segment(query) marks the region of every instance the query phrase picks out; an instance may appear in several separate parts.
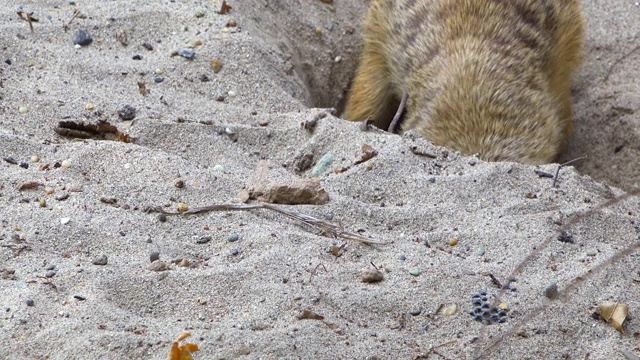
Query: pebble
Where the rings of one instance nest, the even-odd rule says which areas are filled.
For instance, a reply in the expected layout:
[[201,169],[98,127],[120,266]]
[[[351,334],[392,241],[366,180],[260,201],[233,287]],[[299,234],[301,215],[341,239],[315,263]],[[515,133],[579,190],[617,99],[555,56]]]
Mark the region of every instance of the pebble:
[[160,258],[160,253],[157,251],[151,251],[149,255],[150,262],[152,263]]
[[133,60],[142,60],[142,56],[138,54],[137,54],[133,56],[132,59]]
[[162,83],[164,81],[164,77],[163,77],[158,76],[154,78],[154,82],[157,83]]
[[204,244],[209,242],[213,239],[209,236],[204,236],[202,237],[201,237],[197,240],[196,241],[197,244]]
[[186,48],[183,48],[179,50],[178,55],[189,60],[190,60],[194,59],[196,54],[194,50]]
[[232,90],[228,91],[227,95],[231,98],[235,98],[237,96],[237,92]]
[[145,41],[142,45],[142,47],[149,51],[153,51],[154,48],[153,47],[150,43],[146,42]]
[[384,276],[382,272],[376,269],[372,268],[367,268],[361,271],[361,281],[365,283],[370,283],[379,282],[383,280]]
[[49,270],[47,271],[54,270],[56,266],[57,265],[52,264],[48,265],[45,268],[45,270]]
[[409,314],[413,316],[417,316],[421,314],[422,310],[419,308],[412,308],[414,309],[410,309]]
[[419,276],[421,273],[420,269],[417,268],[413,268],[409,270],[409,274],[413,276]]
[[328,167],[332,164],[334,157],[335,156],[331,153],[327,153],[320,158],[314,167],[311,172],[311,177],[315,177],[319,176],[326,171]]
[[78,294],[76,294],[72,296],[74,297],[74,298],[78,300],[82,301],[86,300],[86,297],[82,295]]
[[167,216],[165,214],[162,214],[158,215],[158,220],[161,222],[166,222],[167,220]]
[[558,299],[560,294],[559,293],[558,288],[556,283],[553,283],[544,288],[544,295],[548,298],[554,300],[554,299]]
[[33,163],[39,162],[39,160],[40,160],[38,156],[34,155],[30,157],[30,161]]
[[218,164],[213,167],[213,171],[222,172],[224,171],[224,167],[222,165]]
[[152,262],[149,267],[149,270],[158,272],[167,270],[168,269],[167,265],[163,261],[158,259]]
[[402,255],[400,255],[399,258],[399,260],[403,261],[406,260],[406,256]]
[[186,212],[189,208],[187,204],[182,202],[181,202],[177,204],[177,211],[180,212]]
[[48,271],[45,273],[45,277],[48,278],[50,278],[56,275],[56,272],[54,271]]
[[222,69],[223,65],[223,64],[221,60],[217,58],[213,58],[210,62],[210,65],[215,74],[216,73],[217,73]]
[[25,169],[28,169],[29,166],[27,162],[21,162],[20,161],[19,166]]
[[90,45],[93,40],[86,31],[79,29],[75,31],[73,39],[73,43],[76,45],[85,46]]
[[94,259],[92,262],[92,264],[97,265],[107,265],[108,261],[108,259],[106,255],[102,254]]
[[132,120],[135,118],[136,114],[136,109],[133,107],[127,104],[125,104],[122,108],[118,110],[118,116],[123,120]]
[[231,255],[235,256],[239,254],[239,250],[238,249],[234,249],[232,250],[231,251]]
[[30,306],[34,306],[34,301],[31,299],[27,299],[26,301],[26,305],[32,307]]
[[174,186],[177,188],[183,188],[185,184],[183,179],[176,179],[174,182]]
[[54,189],[52,187],[48,186],[44,188],[44,190],[45,194],[50,195],[54,193]]
[[71,219],[67,217],[63,218],[61,218],[60,221],[61,224],[64,225],[70,222]]
[[480,246],[476,252],[476,255],[481,256],[483,256],[484,255],[486,250],[485,249],[485,248],[481,246],[481,248]]
[[443,312],[445,316],[453,316],[457,314],[457,311],[458,309],[456,304],[452,304],[450,305],[445,307]]
[[229,242],[234,242],[239,240],[239,235],[235,233],[233,233],[228,235],[227,240]]
[[586,254],[588,256],[595,256],[597,255],[597,251],[595,250],[588,250]]
[[64,160],[61,162],[61,166],[64,168],[70,168],[71,166],[71,162],[68,160]]
[[19,113],[24,114],[26,114],[28,111],[28,107],[26,106],[19,106],[19,110],[18,108]]
[[458,239],[456,238],[451,238],[449,241],[449,245],[452,246],[456,246],[458,243]]
[[197,18],[201,18],[205,16],[206,14],[206,9],[202,7],[195,9],[194,17],[195,16]]

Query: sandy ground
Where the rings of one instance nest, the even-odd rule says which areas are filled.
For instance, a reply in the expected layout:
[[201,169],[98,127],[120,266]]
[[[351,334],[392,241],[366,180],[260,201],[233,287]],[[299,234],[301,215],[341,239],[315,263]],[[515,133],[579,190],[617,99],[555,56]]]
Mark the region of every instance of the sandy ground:
[[[639,6],[633,1],[582,1],[588,25],[584,63],[575,84],[575,136],[565,159],[589,156],[576,166],[563,168],[557,186],[533,170],[555,173],[556,165],[529,167],[511,163],[487,163],[433,146],[411,133],[401,136],[359,129],[357,125],[342,121],[323,108],[340,108],[357,61],[360,19],[367,5],[358,1],[231,1],[232,11],[222,16],[209,1],[114,1],[26,1],[19,3],[39,20],[32,31],[15,13],[16,3],[2,8],[0,15],[0,250],[0,359],[163,359],[173,339],[185,328],[200,347],[197,359],[245,358],[250,359],[471,359],[480,354],[493,359],[624,359],[623,353],[640,355],[640,254],[621,252],[640,241],[640,200],[635,196],[584,217],[579,215],[640,185],[640,95]],[[310,179],[313,166],[328,153],[334,158],[318,181],[331,200],[325,205],[282,205],[287,209],[330,220],[341,228],[388,244],[372,245],[328,237],[285,217],[263,210],[217,212],[163,219],[149,207],[175,211],[181,202],[193,207],[224,203],[239,204],[242,193],[253,188]],[[514,287],[499,298],[509,308],[505,323],[486,326],[472,319],[471,295],[486,289],[489,303],[499,295],[491,275],[501,282],[515,275]],[[105,120],[134,139],[130,142],[62,136],[54,131],[61,121],[94,124]],[[630,305],[623,335],[593,314],[604,300]],[[544,289],[555,282],[561,290],[574,283],[563,301],[545,298]],[[384,274],[383,282],[362,283],[360,273],[375,266]],[[199,38],[193,61],[171,54]],[[94,40],[80,49],[73,45],[74,32],[83,28]],[[365,143],[378,152],[374,158],[356,165]],[[153,251],[170,269],[163,271],[150,270]],[[136,109],[134,120],[123,120],[118,114],[127,105]],[[323,320],[301,318],[304,312],[324,316]],[[316,119],[316,126],[305,130],[300,125]],[[578,219],[560,238],[559,230]],[[223,65],[215,72],[210,61]]]

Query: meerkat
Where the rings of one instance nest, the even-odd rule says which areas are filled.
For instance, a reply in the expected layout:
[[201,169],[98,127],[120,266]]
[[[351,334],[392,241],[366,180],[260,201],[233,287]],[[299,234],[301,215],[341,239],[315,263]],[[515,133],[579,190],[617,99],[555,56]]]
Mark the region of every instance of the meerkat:
[[372,0],[363,24],[364,47],[357,73],[350,91],[344,114],[346,120],[361,121],[371,118],[377,127],[388,128],[402,100],[406,100],[401,131],[414,129],[434,144],[456,150],[466,155],[478,154],[480,158],[489,161],[512,161],[530,164],[552,163],[565,148],[572,130],[571,76],[579,65],[583,39],[583,23],[578,0]]

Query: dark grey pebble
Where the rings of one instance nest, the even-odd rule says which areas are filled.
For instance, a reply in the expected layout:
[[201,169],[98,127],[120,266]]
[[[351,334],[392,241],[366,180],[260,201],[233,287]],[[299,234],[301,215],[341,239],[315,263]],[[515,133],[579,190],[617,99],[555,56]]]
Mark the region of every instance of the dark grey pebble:
[[233,254],[234,256],[239,254],[239,250],[237,249],[233,249],[231,252],[232,256]]
[[27,162],[20,162],[19,166],[25,169],[28,169],[29,165]]
[[29,306],[34,306],[34,301],[31,299],[27,299],[26,301],[26,305]]
[[108,259],[106,255],[103,254],[95,258],[92,262],[92,264],[97,265],[105,265],[108,263]]
[[51,271],[49,270],[54,270],[56,266],[57,265],[51,264],[47,266],[46,265],[45,270]]
[[213,239],[209,236],[204,236],[195,241],[199,244],[204,244],[209,242]]
[[76,30],[74,34],[73,43],[77,45],[84,46],[89,45],[93,40],[89,35],[88,33],[83,30],[79,29],[77,30]]
[[48,271],[45,273],[45,277],[48,278],[50,278],[56,275],[56,272],[54,271]]
[[132,120],[135,118],[136,114],[136,109],[133,107],[129,105],[125,105],[120,109],[118,111],[118,116],[123,120]]
[[227,240],[229,242],[234,242],[239,240],[239,235],[234,233],[228,235]]
[[178,53],[179,55],[180,56],[190,60],[194,59],[196,54],[194,50],[185,48],[181,49],[180,49]]
[[3,160],[11,164],[16,165],[19,163],[14,159],[11,157],[4,157]]
[[218,96],[217,96],[215,100],[219,102],[223,102],[225,99],[225,95],[220,95]]
[[161,222],[166,222],[167,220],[167,218],[165,214],[162,214],[158,215],[158,220]]
[[67,199],[69,197],[69,193],[65,191],[60,193],[55,196],[55,199],[59,201],[63,201]]
[[6,59],[5,62],[7,65],[11,65],[12,63],[11,59]]
[[553,300],[554,299],[558,299],[559,297],[559,293],[558,289],[557,284],[554,283],[549,285],[544,289],[544,295],[548,298]]
[[131,58],[134,60],[142,60],[142,56],[138,54],[135,55]]
[[210,81],[209,77],[205,74],[201,74],[203,75],[200,75],[199,80],[202,82],[208,82]]
[[155,262],[153,261],[159,260],[160,256],[160,253],[157,251],[151,251],[149,255],[150,262]]
[[421,314],[421,309],[419,308],[414,308],[409,311],[409,312],[412,316],[416,316]]
[[155,83],[162,83],[164,81],[164,77],[155,77],[154,80]]
[[141,45],[146,49],[146,50],[151,51],[153,50],[153,46],[150,43],[146,42]]
[[403,261],[407,259],[406,258],[404,255],[400,255],[399,258],[399,260]]
[[75,294],[73,297],[78,300],[82,301],[86,300],[86,297],[78,294]]

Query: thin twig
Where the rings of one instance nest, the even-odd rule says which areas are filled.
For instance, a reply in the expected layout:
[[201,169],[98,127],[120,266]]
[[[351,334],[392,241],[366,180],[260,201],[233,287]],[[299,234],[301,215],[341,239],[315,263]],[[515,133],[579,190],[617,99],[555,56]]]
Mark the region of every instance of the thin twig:
[[408,94],[405,90],[402,95],[401,101],[396,112],[392,121],[389,126],[388,131],[392,133],[396,133],[395,132],[399,126],[400,120],[405,109],[407,100],[408,98]]
[[260,203],[256,204],[224,204],[201,207],[191,209],[184,212],[167,212],[159,208],[154,208],[153,210],[170,216],[179,215],[183,216],[204,213],[214,211],[235,211],[261,209],[265,209],[277,212],[318,230],[325,236],[333,238],[339,238],[356,241],[368,244],[387,244],[386,242],[378,241],[349,231],[345,231],[339,226],[323,220],[318,219],[308,215],[283,209],[274,205],[266,203]]
[[578,161],[580,161],[587,158],[587,156],[581,156],[583,157],[576,158],[559,165],[556,171],[553,182],[552,187],[556,188],[560,169],[563,167],[567,166]]

